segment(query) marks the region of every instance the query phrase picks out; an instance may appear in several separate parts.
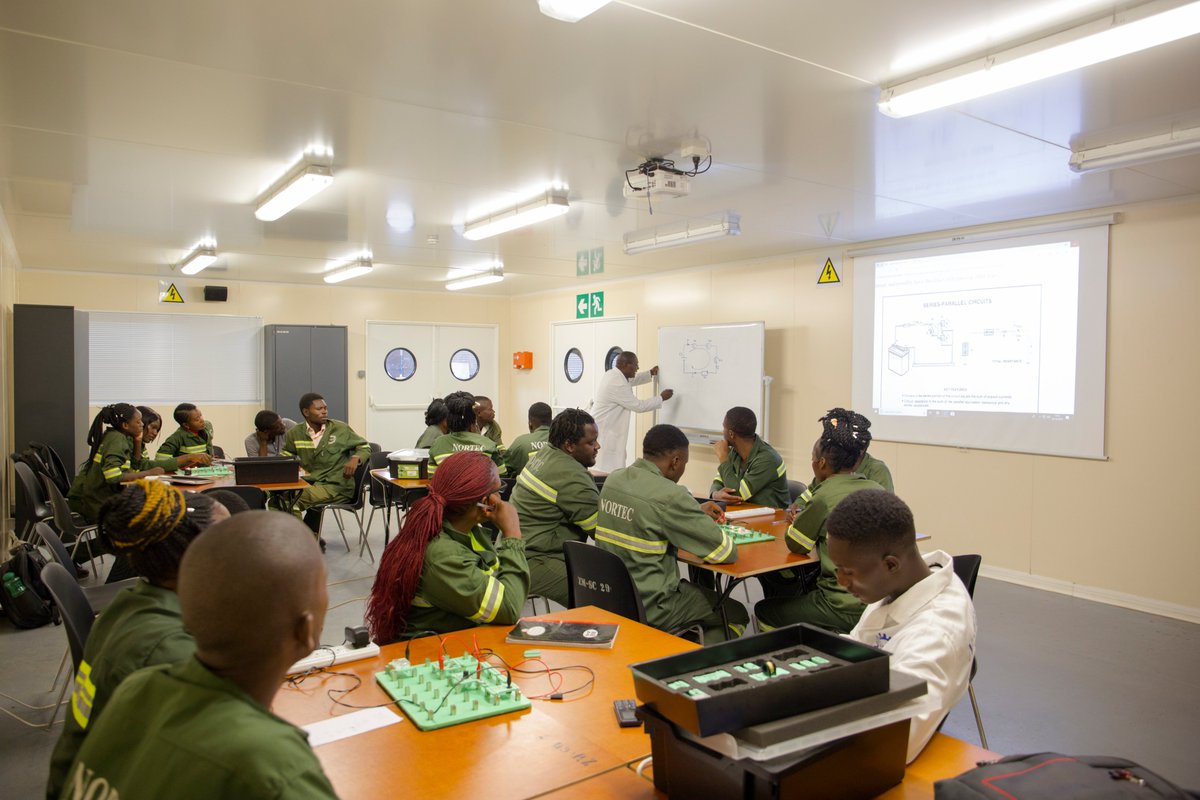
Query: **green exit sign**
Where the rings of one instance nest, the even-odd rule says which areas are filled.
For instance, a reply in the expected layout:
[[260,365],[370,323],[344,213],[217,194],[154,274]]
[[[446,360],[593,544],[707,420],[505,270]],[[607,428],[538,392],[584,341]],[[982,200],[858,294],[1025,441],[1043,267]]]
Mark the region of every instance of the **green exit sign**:
[[604,292],[578,293],[575,302],[576,319],[593,318],[604,317]]

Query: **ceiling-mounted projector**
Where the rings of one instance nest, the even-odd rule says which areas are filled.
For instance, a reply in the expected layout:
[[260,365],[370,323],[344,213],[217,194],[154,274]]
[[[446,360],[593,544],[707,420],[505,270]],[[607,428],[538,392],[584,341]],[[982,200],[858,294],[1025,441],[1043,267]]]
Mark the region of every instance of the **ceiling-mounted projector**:
[[690,194],[690,180],[687,175],[660,170],[649,172],[630,172],[623,187],[625,198],[633,198],[649,196],[662,196],[683,197]]

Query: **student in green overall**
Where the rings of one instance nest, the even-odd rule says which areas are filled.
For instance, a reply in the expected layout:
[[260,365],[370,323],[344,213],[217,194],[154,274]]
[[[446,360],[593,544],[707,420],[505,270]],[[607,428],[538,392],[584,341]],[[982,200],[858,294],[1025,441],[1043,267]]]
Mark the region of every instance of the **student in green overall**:
[[[520,617],[530,583],[519,519],[513,506],[500,499],[501,481],[493,462],[481,452],[469,451],[450,455],[430,481],[429,495],[417,501],[406,516],[400,532],[385,548],[366,608],[365,618],[375,642],[382,644],[427,633],[443,633],[488,624],[514,624]],[[496,545],[480,524],[487,520],[502,534]]]
[[475,404],[474,408],[480,435],[493,441],[498,449],[503,453],[505,449],[503,442],[503,433],[499,424],[496,420],[496,413],[491,399],[481,395],[475,395]]
[[[144,427],[141,414],[132,404],[120,403],[103,407],[93,420],[87,438],[87,443],[91,448],[88,457],[73,480],[68,496],[69,507],[91,524],[95,524],[100,508],[104,501],[121,490],[122,484],[152,475],[164,474],[163,468],[142,462]],[[143,468],[134,467],[135,462]]]
[[213,446],[213,425],[204,419],[201,410],[191,403],[181,403],[174,410],[173,417],[180,427],[168,437],[159,448],[158,456],[177,456],[185,454],[205,454],[211,459],[214,453]]
[[729,503],[750,503],[784,509],[790,502],[786,466],[778,452],[756,434],[757,420],[753,410],[743,407],[732,407],[723,419],[723,439],[712,444],[719,461],[718,472],[710,488],[710,498]]
[[[703,627],[705,644],[725,640],[718,592],[680,580],[676,553],[681,549],[701,557],[708,564],[727,564],[737,561],[737,545],[717,524],[723,513],[715,503],[698,504],[689,490],[678,485],[689,459],[689,440],[676,426],[661,424],[650,428],[643,441],[643,456],[628,467],[616,470],[607,477],[600,493],[600,514],[595,536],[599,548],[617,554],[625,562],[637,586],[650,625],[669,632],[698,624]],[[733,637],[740,636],[749,618],[744,606],[728,597],[722,604]]]
[[784,539],[791,552],[807,554],[815,549],[819,555],[820,569],[814,588],[798,596],[769,596],[754,607],[761,628],[770,629],[801,622],[817,625],[838,633],[847,633],[855,626],[865,606],[839,584],[836,569],[828,554],[826,536],[826,519],[840,501],[850,494],[866,489],[883,489],[880,485],[852,471],[861,451],[861,432],[855,413],[834,409],[823,421],[823,432],[813,447],[812,466],[818,488],[807,491],[810,496],[801,510],[788,513],[789,525]]
[[472,451],[485,453],[497,465],[500,477],[506,477],[507,473],[499,450],[493,441],[480,435],[475,414],[475,397],[468,392],[455,392],[446,397],[448,433],[438,438],[430,448],[429,473],[432,477],[440,463],[455,453]]
[[530,593],[548,598],[564,606],[569,602],[563,543],[567,541],[585,541],[596,530],[599,496],[594,479],[588,470],[595,464],[599,449],[597,425],[591,415],[579,409],[566,409],[553,419],[548,432],[548,445],[537,452],[528,462],[518,478],[511,497],[520,518],[525,540],[531,578]]
[[194,637],[195,654],[178,664],[149,667],[127,678],[115,693],[78,752],[61,797],[115,800],[214,798],[327,800],[337,797],[302,730],[272,714],[269,709],[291,664],[312,652],[319,643],[328,600],[324,562],[319,549],[302,524],[290,516],[272,511],[249,511],[210,527],[187,548],[179,568],[178,589],[183,625]]
[[895,493],[893,480],[890,471],[885,462],[870,455],[867,451],[873,438],[869,431],[871,424],[870,420],[857,412],[852,412],[855,416],[858,427],[861,433],[862,449],[858,462],[855,466],[854,471],[877,483],[890,493]]
[[355,473],[360,463],[367,462],[370,457],[370,445],[346,423],[328,418],[328,408],[325,399],[317,393],[306,393],[300,398],[299,407],[305,422],[294,427],[286,434],[282,456],[298,458],[306,474],[304,478],[310,485],[304,489],[292,510],[297,515],[303,515],[305,522],[315,535],[319,533],[321,513],[308,510],[317,505],[352,501],[355,483]]
[[161,431],[162,418],[155,410],[147,406],[138,405],[137,409],[141,413],[144,427],[140,463],[133,465],[139,469],[146,469],[152,466],[158,466],[169,472],[174,472],[181,468],[186,468],[194,466],[205,466],[211,464],[211,457],[205,453],[189,454],[182,454],[176,457],[161,453],[152,457],[149,453],[149,445],[156,441]]
[[435,398],[429,405],[425,413],[425,423],[427,427],[418,439],[414,447],[418,449],[428,449],[442,435],[448,432],[446,403],[443,398]]
[[180,559],[191,542],[206,528],[230,515],[225,508],[208,494],[185,494],[167,484],[139,479],[101,506],[99,534],[109,551],[125,556],[140,579],[135,586],[119,591],[92,627],[77,674],[63,729],[51,758],[47,798],[58,798],[65,784],[68,770],[86,736],[119,685],[136,670],[158,664],[172,664],[192,656],[195,642],[184,628],[176,589]]
[[518,436],[504,452],[504,462],[508,479],[515,479],[524,468],[530,457],[548,445],[549,429],[552,419],[552,408],[544,402],[536,402],[529,407],[528,420],[529,433]]

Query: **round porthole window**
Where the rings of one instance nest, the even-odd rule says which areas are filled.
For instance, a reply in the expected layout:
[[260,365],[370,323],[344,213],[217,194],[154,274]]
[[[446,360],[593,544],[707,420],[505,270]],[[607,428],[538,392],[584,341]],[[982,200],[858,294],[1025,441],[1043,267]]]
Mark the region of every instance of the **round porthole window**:
[[617,359],[623,350],[620,346],[616,346],[609,349],[605,356],[604,362],[606,371],[613,369],[615,366]]
[[572,383],[577,383],[581,379],[584,372],[584,360],[582,354],[578,348],[571,348],[567,353],[564,360],[564,372],[568,380]]
[[386,374],[395,381],[406,381],[414,375],[416,370],[416,360],[414,355],[409,349],[401,347],[390,350],[385,357],[384,366]]
[[479,357],[471,349],[459,349],[450,358],[450,368],[452,373],[459,381],[468,381],[476,377],[480,368]]

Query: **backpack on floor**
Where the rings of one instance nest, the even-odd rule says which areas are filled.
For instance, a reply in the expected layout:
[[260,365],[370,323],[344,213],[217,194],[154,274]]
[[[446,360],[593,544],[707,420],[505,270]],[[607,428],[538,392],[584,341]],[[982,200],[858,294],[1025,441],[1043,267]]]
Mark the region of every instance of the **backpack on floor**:
[[981,765],[954,778],[935,782],[935,800],[972,800],[1008,798],[1015,800],[1068,800],[1072,798],[1086,798],[1090,800],[1110,800],[1168,798],[1194,800],[1195,796],[1147,769],[1127,759],[1103,756],[1068,756],[1056,753],[1040,753],[1005,757],[998,761]]
[[12,547],[10,559],[0,564],[0,576],[3,580],[3,586],[0,590],[0,605],[6,617],[18,628],[37,628],[52,622],[59,624],[58,610],[48,589],[40,578],[41,571],[47,562],[38,550],[25,541]]

